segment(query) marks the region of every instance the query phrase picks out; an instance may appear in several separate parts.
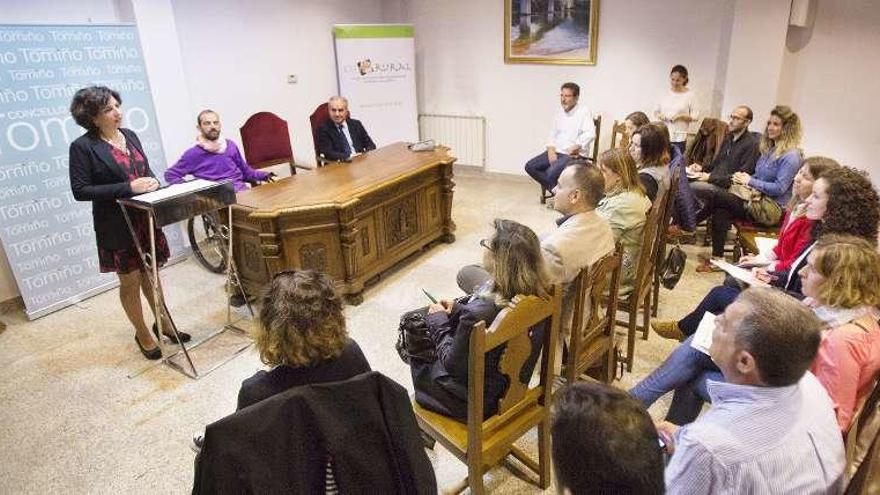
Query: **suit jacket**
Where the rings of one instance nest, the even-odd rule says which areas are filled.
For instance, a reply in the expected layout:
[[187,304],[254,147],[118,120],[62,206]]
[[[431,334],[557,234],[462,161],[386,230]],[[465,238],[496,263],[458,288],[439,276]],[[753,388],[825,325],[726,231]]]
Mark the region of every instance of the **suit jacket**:
[[[323,155],[327,160],[336,161],[347,160],[350,156],[344,152],[345,146],[343,142],[346,138],[341,134],[335,124],[331,119],[327,119],[317,130],[317,135],[318,153]],[[362,153],[366,151],[374,150],[376,146],[359,120],[348,118],[346,122],[354,147],[353,152]]]
[[[98,246],[110,250],[128,249],[133,246],[132,238],[116,199],[134,197],[126,172],[115,161],[111,155],[110,146],[94,133],[87,133],[72,142],[69,148],[69,174],[72,193],[77,201],[92,201],[93,222]],[[144,158],[147,177],[155,177],[149,166],[146,154],[136,134],[128,129],[120,129],[126,139]]]
[[206,429],[204,446],[196,460],[193,494],[292,493],[324,493],[325,471],[328,455],[332,460],[334,478],[340,493],[437,493],[436,480],[432,466],[426,455],[409,398],[403,387],[377,372],[368,372],[345,381],[301,386],[269,398],[209,425]]

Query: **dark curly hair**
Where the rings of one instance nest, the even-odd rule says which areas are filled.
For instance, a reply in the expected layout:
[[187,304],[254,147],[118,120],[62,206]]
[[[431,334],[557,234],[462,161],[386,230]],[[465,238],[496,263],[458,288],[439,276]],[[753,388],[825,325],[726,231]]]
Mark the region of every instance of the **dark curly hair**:
[[282,271],[273,278],[263,297],[260,313],[260,325],[254,334],[256,346],[264,363],[271,365],[285,365],[293,367],[310,367],[340,357],[348,339],[342,301],[329,277],[313,270]]
[[866,172],[850,167],[845,166],[825,171],[817,178],[826,182],[828,199],[826,210],[821,222],[815,222],[813,230],[813,238],[817,239],[823,234],[848,234],[862,238],[876,245],[880,218],[880,197],[871,182]]
[[77,124],[84,128],[90,133],[94,133],[98,130],[94,123],[94,119],[109,102],[112,96],[121,105],[122,100],[118,92],[105,86],[91,86],[79,90],[75,93],[70,106],[70,113]]

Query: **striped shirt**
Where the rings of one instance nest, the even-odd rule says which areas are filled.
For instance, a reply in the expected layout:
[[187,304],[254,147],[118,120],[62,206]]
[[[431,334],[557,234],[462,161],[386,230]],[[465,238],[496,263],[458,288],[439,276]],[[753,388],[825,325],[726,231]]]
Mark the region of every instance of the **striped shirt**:
[[759,387],[709,381],[708,388],[713,407],[696,421],[679,429],[675,439],[675,451],[665,471],[667,494],[676,494],[813,494],[840,493],[845,463],[843,445],[829,397],[816,378],[808,371],[798,384],[786,387]]

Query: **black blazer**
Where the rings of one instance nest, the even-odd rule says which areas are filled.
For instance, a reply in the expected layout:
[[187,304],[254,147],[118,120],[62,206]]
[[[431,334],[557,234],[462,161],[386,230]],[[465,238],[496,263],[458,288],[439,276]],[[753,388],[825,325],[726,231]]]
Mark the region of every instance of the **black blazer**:
[[[133,242],[120,207],[115,200],[119,198],[126,198],[134,196],[129,184],[128,176],[112,157],[109,144],[103,141],[95,133],[87,133],[72,142],[69,148],[69,176],[73,197],[79,201],[92,201],[93,222],[98,246],[110,250],[128,249],[133,247]],[[143,155],[146,168],[146,176],[155,177],[149,166],[146,154],[136,134],[128,129],[120,129],[127,141]]]
[[298,387],[269,398],[209,425],[206,429],[204,446],[196,460],[193,494],[239,494],[324,493],[325,469],[328,455],[332,456],[334,477],[340,493],[415,494],[437,494],[435,475],[422,443],[418,427],[407,392],[403,387],[377,372],[368,372],[345,381]]
[[358,344],[353,340],[349,339],[346,344],[341,355],[335,359],[323,362],[317,365],[309,367],[293,367],[281,364],[270,371],[261,370],[243,382],[239,392],[237,409],[240,410],[286,390],[304,385],[340,381],[348,379],[360,374],[371,371],[370,367]]
[[[344,153],[344,136],[340,135],[339,131],[334,122],[329,118],[318,128],[317,133],[318,155],[323,154],[325,159],[332,161],[339,161],[346,160],[350,157]],[[376,146],[359,120],[348,118],[346,123],[354,145],[354,152],[361,153],[375,149]]]

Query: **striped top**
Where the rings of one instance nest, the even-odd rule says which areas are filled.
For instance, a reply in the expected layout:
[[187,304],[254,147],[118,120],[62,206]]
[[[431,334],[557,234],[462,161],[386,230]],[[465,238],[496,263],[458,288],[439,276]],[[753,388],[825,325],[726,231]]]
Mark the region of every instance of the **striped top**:
[[712,408],[694,422],[679,429],[675,439],[675,451],[665,471],[667,494],[743,494],[820,494],[840,492],[845,464],[843,444],[829,397],[822,386],[808,371],[798,384],[786,387],[759,387],[709,381],[708,388],[712,401]]

